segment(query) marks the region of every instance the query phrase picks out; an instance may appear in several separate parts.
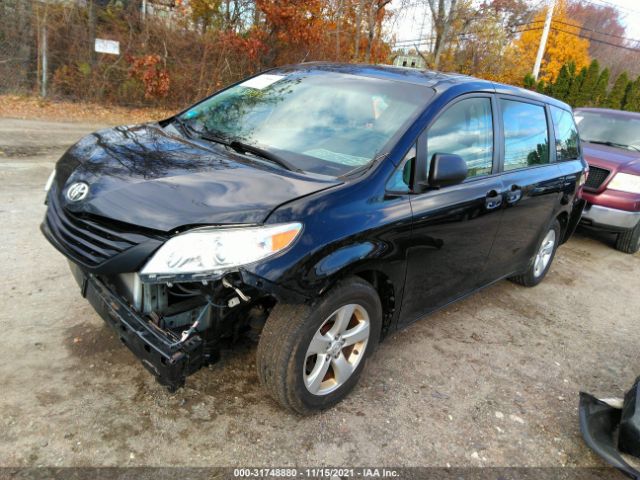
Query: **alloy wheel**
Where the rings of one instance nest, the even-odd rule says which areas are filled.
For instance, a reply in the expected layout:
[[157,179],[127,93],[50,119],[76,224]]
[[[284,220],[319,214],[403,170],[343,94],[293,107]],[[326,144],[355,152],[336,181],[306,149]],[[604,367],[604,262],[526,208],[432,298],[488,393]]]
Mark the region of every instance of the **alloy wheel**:
[[325,320],[313,336],[305,356],[303,374],[305,386],[309,392],[315,395],[326,395],[334,391],[344,384],[351,376],[364,356],[370,333],[370,320],[368,312],[359,304],[348,304],[338,309]]
[[533,272],[535,277],[539,277],[546,269],[549,263],[554,251],[556,240],[556,233],[554,229],[551,229],[547,234],[542,242],[534,261],[534,268]]

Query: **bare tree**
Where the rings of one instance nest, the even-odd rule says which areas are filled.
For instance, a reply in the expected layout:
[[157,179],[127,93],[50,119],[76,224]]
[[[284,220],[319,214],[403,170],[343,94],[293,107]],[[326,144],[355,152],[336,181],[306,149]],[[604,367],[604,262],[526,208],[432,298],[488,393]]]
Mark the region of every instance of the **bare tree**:
[[431,11],[433,21],[432,28],[435,33],[435,39],[433,55],[433,68],[438,70],[441,55],[453,20],[455,15],[455,11],[457,0],[428,0],[429,7]]
[[356,8],[355,23],[355,37],[354,60],[358,61],[359,57],[360,45],[360,40],[362,25],[362,14],[364,7],[364,0],[359,0]]
[[381,21],[379,17],[382,13],[384,9],[392,0],[369,0],[367,7],[367,18],[368,40],[365,56],[365,63],[369,63],[371,56],[372,47],[377,35],[375,34],[380,31],[376,27],[380,25]]
[[340,61],[341,49],[341,37],[340,39],[341,33],[342,20],[341,18],[343,6],[343,0],[338,0],[335,11],[336,25],[336,61]]

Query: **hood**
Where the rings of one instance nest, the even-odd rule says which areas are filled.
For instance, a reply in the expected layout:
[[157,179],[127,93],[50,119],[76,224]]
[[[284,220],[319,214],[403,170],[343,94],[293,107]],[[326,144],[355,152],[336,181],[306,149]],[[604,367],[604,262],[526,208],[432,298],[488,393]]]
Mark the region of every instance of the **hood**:
[[584,159],[591,165],[607,169],[613,171],[621,171],[631,173],[640,174],[640,152],[636,152],[621,148],[604,145],[583,142],[582,145]]
[[[338,180],[312,177],[251,161],[219,145],[203,144],[180,137],[172,127],[164,129],[155,123],[141,126],[117,127],[96,132],[85,137],[67,151],[57,164],[56,183],[61,205],[70,212],[94,215],[150,229],[168,231],[187,225],[262,223],[276,207],[292,200],[340,184]],[[66,194],[70,187],[79,182],[89,185],[88,193],[84,199],[74,202],[69,200]]]

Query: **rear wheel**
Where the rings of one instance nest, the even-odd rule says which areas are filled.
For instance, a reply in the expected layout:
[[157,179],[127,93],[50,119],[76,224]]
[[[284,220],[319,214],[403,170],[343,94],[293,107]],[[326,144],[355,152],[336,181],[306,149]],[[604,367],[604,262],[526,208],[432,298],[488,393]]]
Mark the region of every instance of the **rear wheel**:
[[544,237],[531,261],[528,270],[523,274],[509,278],[514,282],[527,287],[532,287],[540,283],[546,275],[551,265],[560,240],[561,230],[560,222],[556,219]]
[[279,304],[274,307],[263,329],[257,351],[257,363],[258,375],[262,384],[281,405],[302,414],[306,414],[333,406],[345,397],[355,386],[364,367],[366,359],[376,347],[381,329],[382,309],[377,292],[369,283],[359,278],[349,278],[339,284],[311,306]]
[[616,249],[625,253],[633,254],[638,252],[640,249],[640,221],[634,228],[618,234],[616,245]]

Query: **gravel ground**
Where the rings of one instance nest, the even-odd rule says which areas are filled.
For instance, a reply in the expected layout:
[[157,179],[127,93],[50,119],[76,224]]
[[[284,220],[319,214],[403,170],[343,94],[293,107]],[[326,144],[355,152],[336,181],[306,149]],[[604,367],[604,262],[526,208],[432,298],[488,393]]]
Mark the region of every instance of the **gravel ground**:
[[56,160],[68,145],[100,125],[0,119],[0,220],[4,239],[0,248],[0,324],[4,335],[0,355],[0,466],[130,466],[143,465],[236,466],[335,465],[602,467],[603,463],[583,444],[576,419],[579,390],[607,396],[621,396],[639,372],[640,255],[629,256],[611,249],[612,238],[580,232],[560,250],[546,281],[532,290],[504,281],[390,336],[378,349],[354,393],[336,408],[304,419],[284,411],[262,393],[255,371],[255,345],[248,343],[223,353],[223,361],[190,377],[185,388],[172,395],[159,386],[82,299],[63,258],[44,240],[38,228],[45,211],[42,188]]

